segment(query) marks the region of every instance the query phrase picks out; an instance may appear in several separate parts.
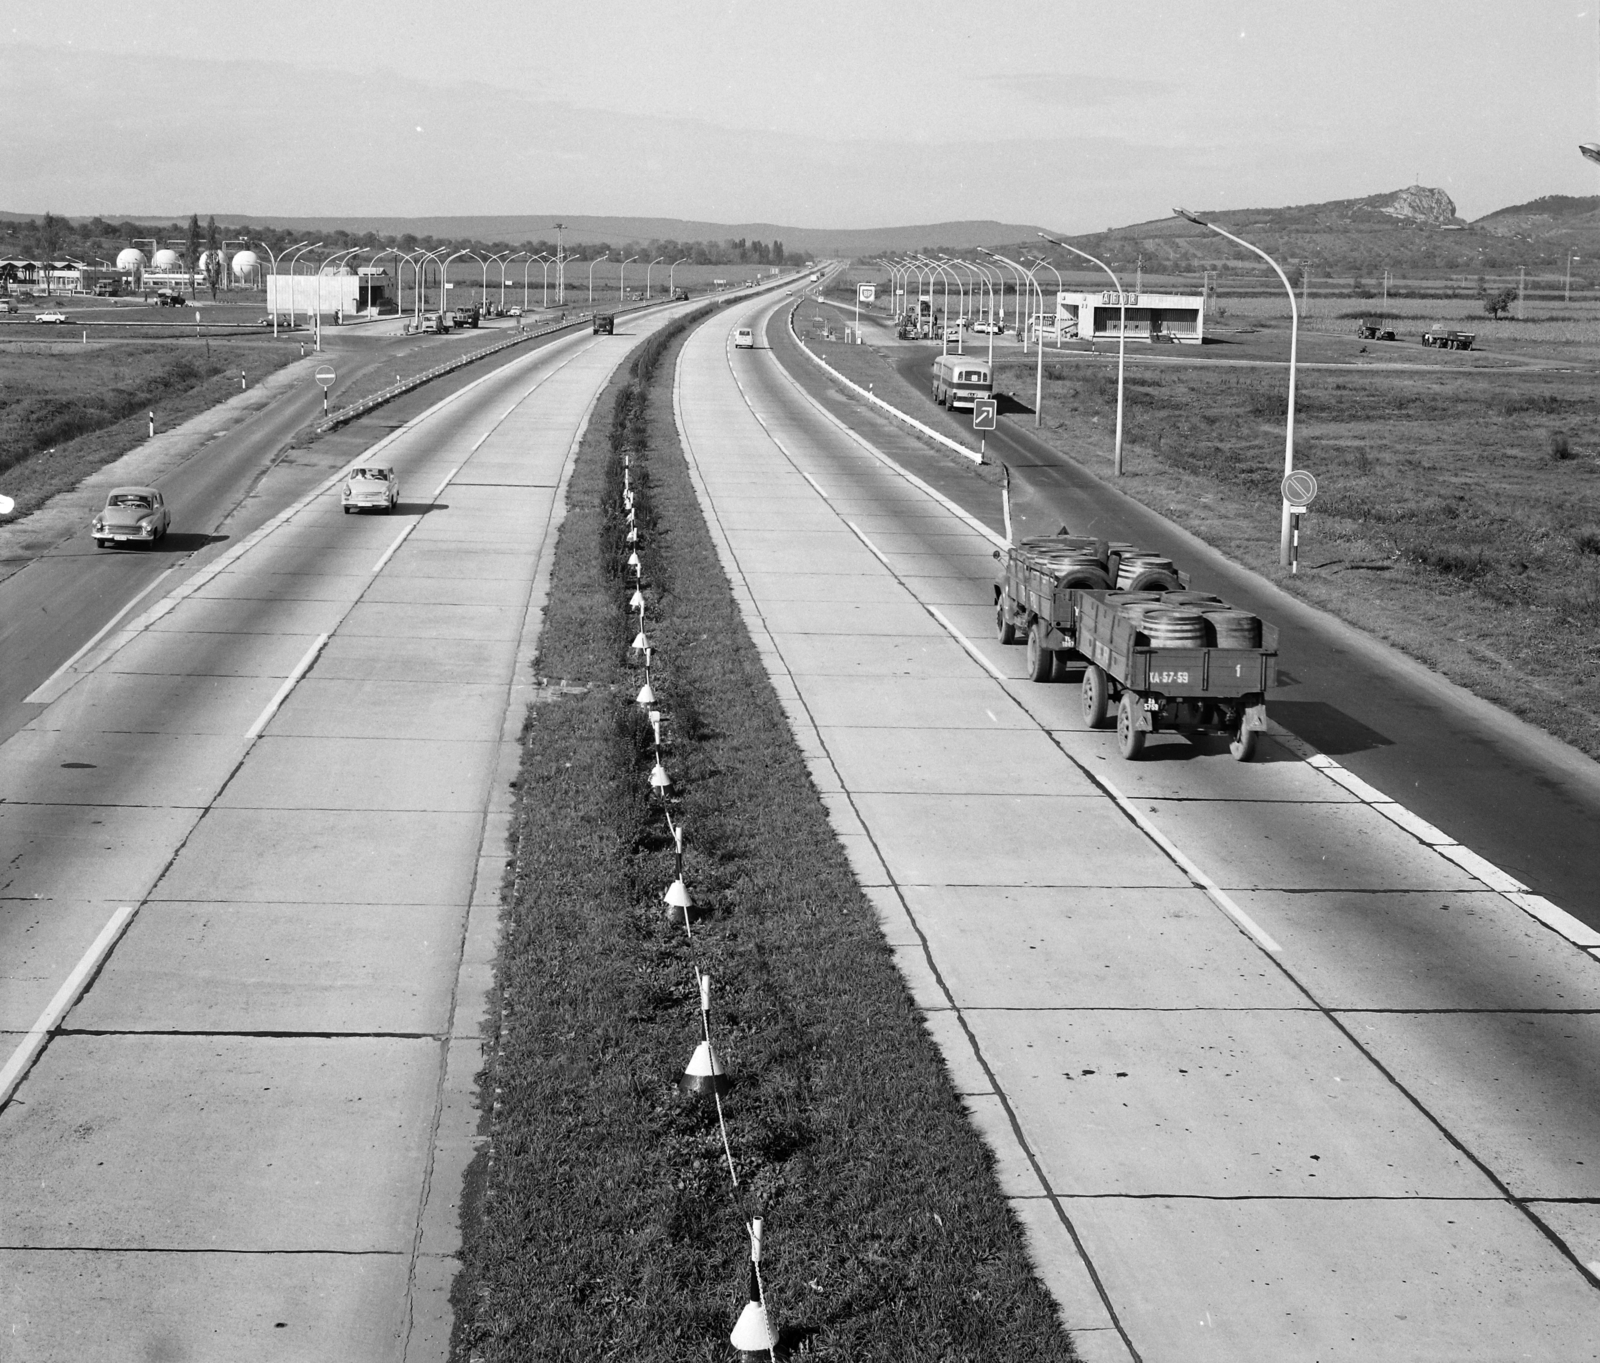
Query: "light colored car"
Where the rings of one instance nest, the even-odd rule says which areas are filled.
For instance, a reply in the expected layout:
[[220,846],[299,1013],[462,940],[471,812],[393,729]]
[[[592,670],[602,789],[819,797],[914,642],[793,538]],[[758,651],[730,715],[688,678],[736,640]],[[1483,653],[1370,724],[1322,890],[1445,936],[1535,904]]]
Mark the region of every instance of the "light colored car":
[[735,348],[754,348],[755,343],[752,328],[742,327],[735,330],[733,342]]
[[69,320],[65,312],[53,311],[47,311],[36,314],[34,321],[38,323],[45,323],[64,324]]
[[399,480],[394,468],[386,466],[362,465],[351,469],[345,481],[341,496],[342,508],[345,514],[363,510],[381,510],[388,514],[394,510],[399,500]]
[[127,486],[112,489],[101,512],[96,515],[92,523],[92,533],[97,547],[104,548],[113,543],[151,543],[165,537],[170,526],[170,513],[159,490],[149,486]]
[[1004,333],[1004,328],[996,322],[984,321],[979,321],[971,325],[971,330],[977,334],[987,334],[1000,335]]
[[506,311],[506,315],[513,317],[519,317],[523,316],[523,310],[520,306],[512,305]]

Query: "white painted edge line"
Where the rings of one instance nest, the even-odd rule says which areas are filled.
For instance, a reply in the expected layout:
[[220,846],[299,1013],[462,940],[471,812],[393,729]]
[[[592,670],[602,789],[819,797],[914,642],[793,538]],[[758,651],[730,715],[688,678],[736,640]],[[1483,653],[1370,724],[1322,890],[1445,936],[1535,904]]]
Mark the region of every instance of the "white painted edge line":
[[16,1088],[31,1067],[49,1036],[77,1000],[88,981],[99,968],[135,913],[137,905],[123,905],[116,910],[0,1070],[0,1105],[9,1102]]
[[252,742],[258,737],[296,686],[310,668],[331,637],[328,633],[322,633],[314,642],[268,703],[261,714],[244,735],[246,742]]
[[442,494],[456,475],[462,466],[458,465],[450,471],[450,472],[432,493],[432,498],[435,499]]
[[53,689],[57,683],[127,615],[167,577],[178,569],[176,563],[164,570],[142,591],[135,596],[94,635],[65,661],[43,682],[23,700],[23,704],[47,704],[68,688]]
[[802,475],[812,486],[816,492],[826,500],[830,500],[827,493],[825,491],[813,476],[801,469]]
[[893,567],[889,560],[853,522],[846,519],[845,524],[880,562],[893,573]]
[[969,655],[983,667],[998,681],[1005,683],[1015,680],[1003,673],[936,608],[930,604],[922,602],[923,607],[951,636]]
[[1579,947],[1590,949],[1600,948],[1600,933],[1543,897],[1532,893],[1504,892],[1504,897],[1547,926]]
[[1094,778],[1148,837],[1164,850],[1207,895],[1266,951],[1276,954],[1282,951],[1282,947],[1222,890],[1220,886],[1173,843],[1114,785],[1101,775]]
[[375,563],[370,571],[372,575],[378,574],[402,545],[419,522],[413,521],[400,531],[394,540]]

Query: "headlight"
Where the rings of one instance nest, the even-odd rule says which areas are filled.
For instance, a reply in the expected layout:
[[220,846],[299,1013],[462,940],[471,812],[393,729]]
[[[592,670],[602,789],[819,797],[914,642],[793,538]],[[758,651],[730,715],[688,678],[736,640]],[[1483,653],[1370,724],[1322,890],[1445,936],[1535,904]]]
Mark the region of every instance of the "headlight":
[[92,523],[92,529],[96,532],[104,531],[104,521],[97,516]]

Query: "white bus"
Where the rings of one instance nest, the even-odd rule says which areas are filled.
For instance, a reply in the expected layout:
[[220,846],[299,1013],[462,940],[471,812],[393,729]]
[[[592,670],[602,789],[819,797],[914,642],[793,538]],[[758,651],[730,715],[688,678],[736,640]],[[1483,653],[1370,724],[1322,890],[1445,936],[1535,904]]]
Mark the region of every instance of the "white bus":
[[932,390],[935,401],[951,409],[964,408],[972,410],[976,397],[991,395],[993,389],[991,372],[987,361],[975,357],[951,354],[941,354],[935,358],[932,367]]

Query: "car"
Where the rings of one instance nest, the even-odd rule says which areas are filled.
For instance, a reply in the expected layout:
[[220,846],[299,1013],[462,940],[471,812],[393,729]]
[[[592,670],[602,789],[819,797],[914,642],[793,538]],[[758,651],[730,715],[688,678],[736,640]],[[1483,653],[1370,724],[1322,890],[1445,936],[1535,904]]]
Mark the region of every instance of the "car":
[[734,331],[733,344],[735,348],[754,348],[755,343],[752,329],[742,326]]
[[352,468],[347,475],[341,495],[342,510],[346,514],[366,510],[382,510],[387,514],[394,510],[399,500],[399,479],[393,467],[378,465],[359,465]]
[[33,321],[40,323],[64,324],[69,320],[65,312],[53,311],[47,311],[36,314]]
[[104,508],[93,518],[92,534],[97,547],[104,548],[114,543],[152,543],[165,537],[170,527],[170,513],[159,490],[145,484],[113,488],[109,493]]
[[971,330],[977,334],[983,334],[1002,335],[1004,330],[997,322],[979,321],[971,325]]
[[506,309],[506,315],[513,317],[519,317],[523,316],[523,309],[517,305],[512,305]]

